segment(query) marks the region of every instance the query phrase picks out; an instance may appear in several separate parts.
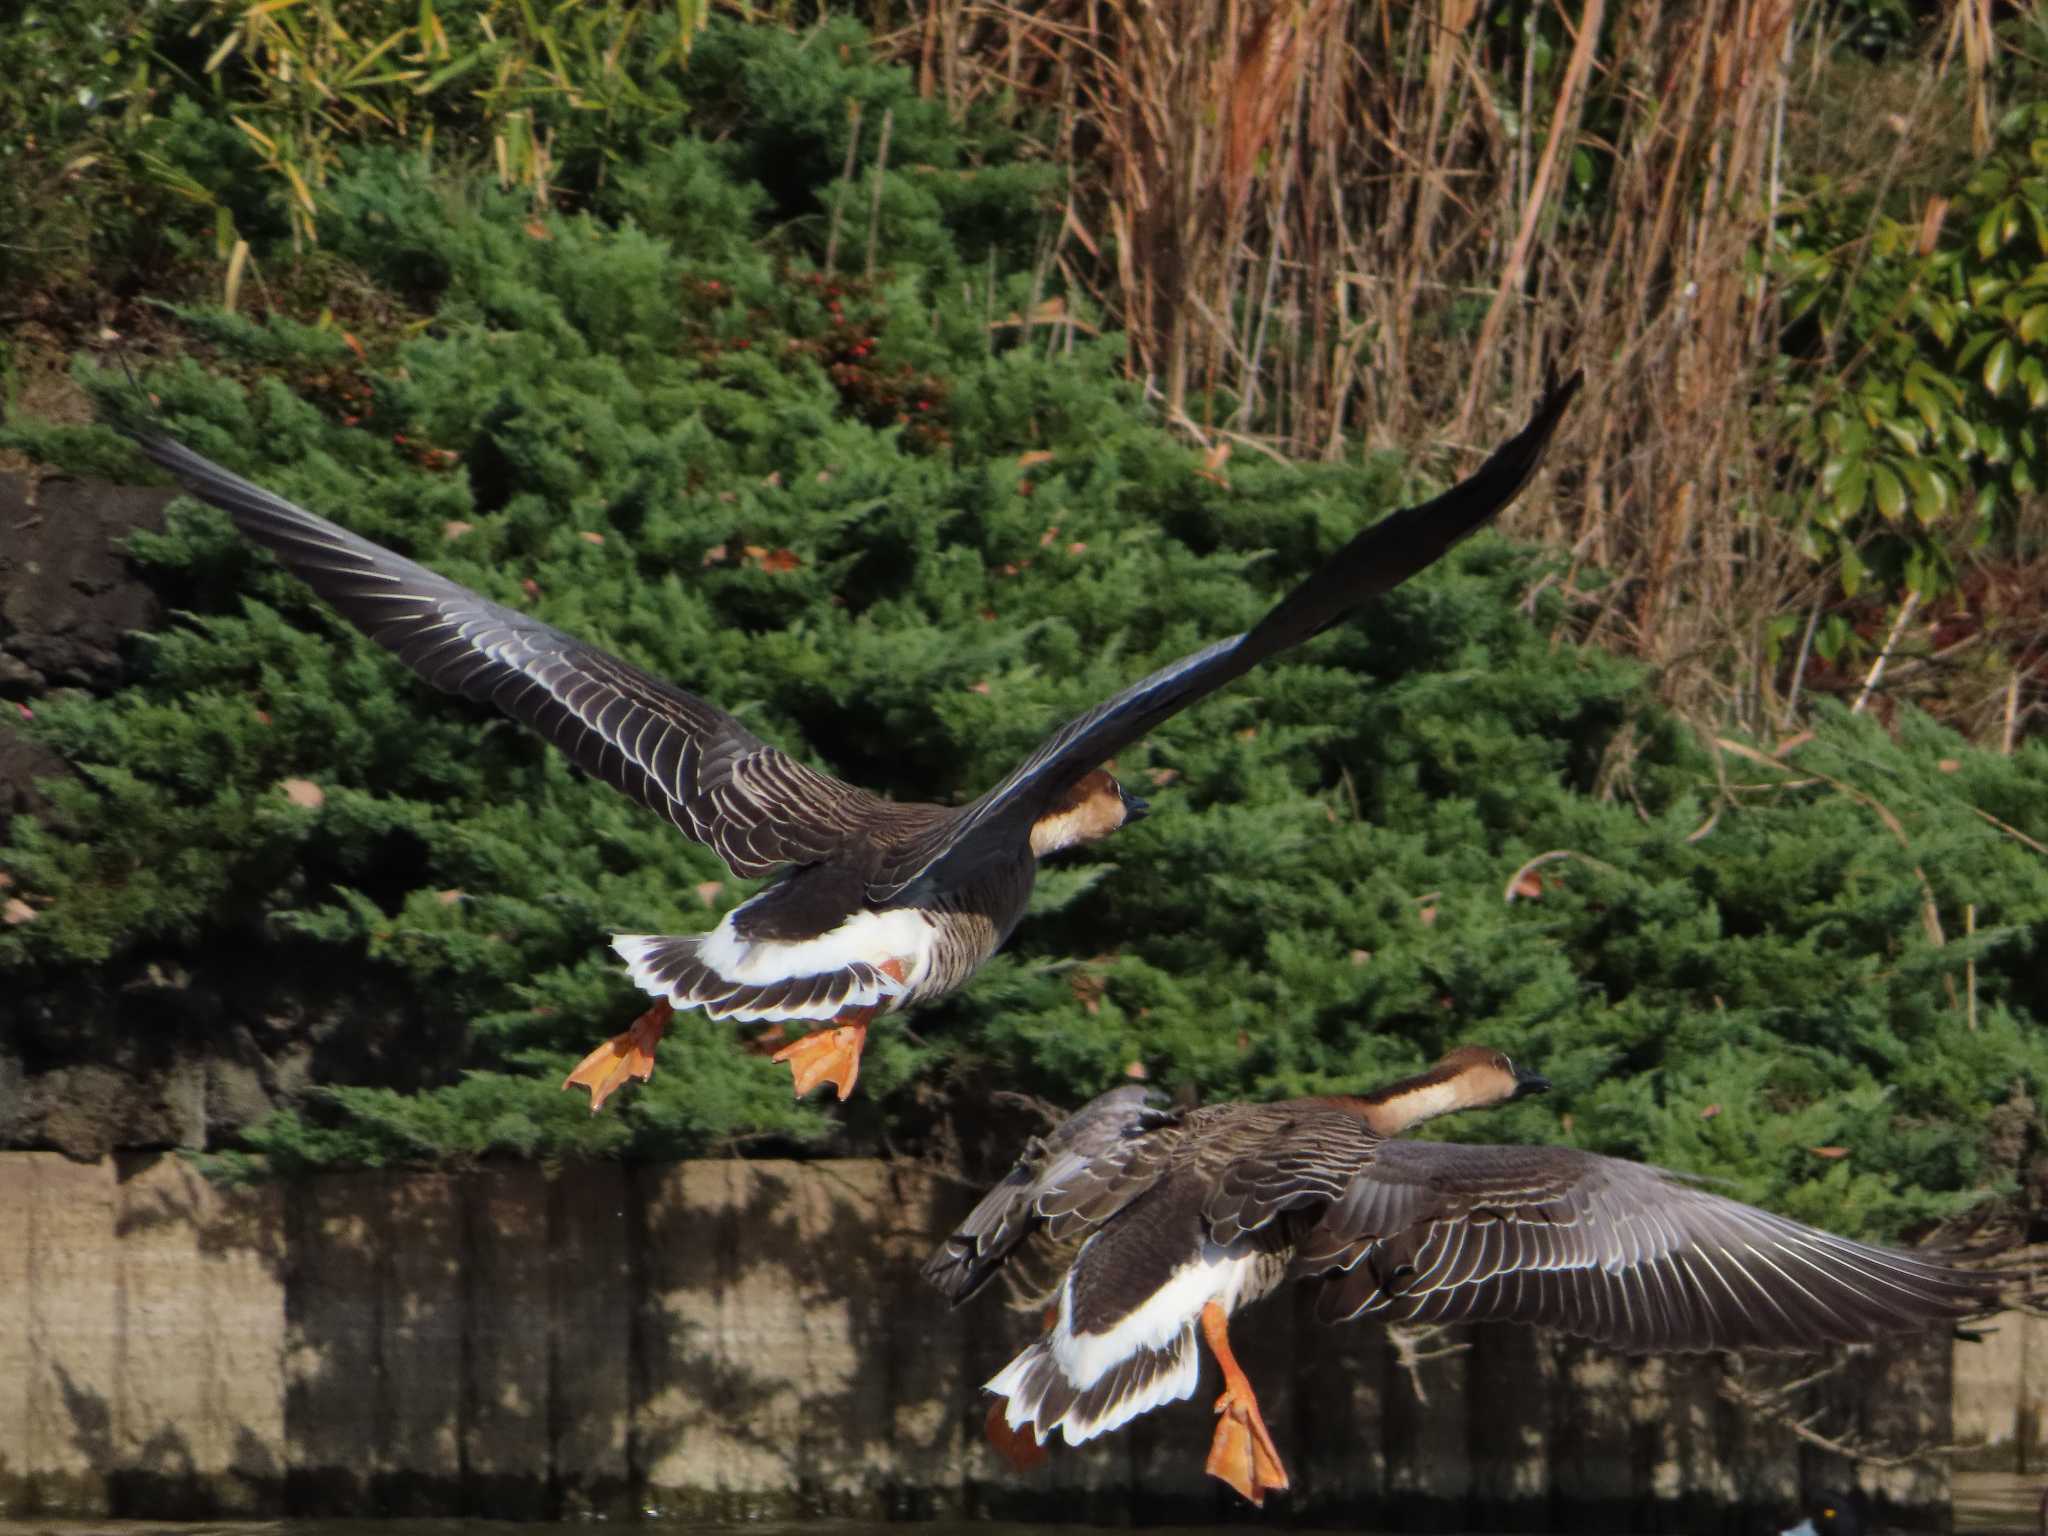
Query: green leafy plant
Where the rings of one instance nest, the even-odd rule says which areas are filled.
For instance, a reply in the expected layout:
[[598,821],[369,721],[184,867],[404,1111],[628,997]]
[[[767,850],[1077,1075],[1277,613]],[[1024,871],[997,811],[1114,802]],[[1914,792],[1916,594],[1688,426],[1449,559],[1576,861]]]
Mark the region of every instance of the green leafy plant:
[[1790,317],[1817,340],[1810,358],[1827,366],[1823,377],[1793,357],[1776,411],[1808,488],[1789,497],[1784,510],[1800,521],[1812,557],[1839,563],[1843,591],[1852,598],[1873,580],[1882,592],[1938,596],[1955,586],[1961,549],[2011,549],[2017,509],[2038,494],[2048,470],[2048,442],[2033,417],[2048,401],[2048,109],[2034,102],[2013,111],[2001,125],[1999,146],[1952,200],[1934,199],[1913,218],[1872,214],[1864,200],[1835,198],[1824,182],[1789,218],[1781,233],[1791,288]]

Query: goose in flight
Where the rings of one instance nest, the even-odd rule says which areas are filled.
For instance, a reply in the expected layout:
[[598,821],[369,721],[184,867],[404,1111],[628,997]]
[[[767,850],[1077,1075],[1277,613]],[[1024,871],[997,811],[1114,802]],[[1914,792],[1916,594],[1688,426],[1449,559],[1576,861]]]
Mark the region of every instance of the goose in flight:
[[264,489],[142,423],[119,423],[145,454],[197,497],[216,506],[350,621],[436,687],[491,703],[549,739],[583,769],[646,805],[716,852],[739,878],[777,877],[703,934],[617,934],[612,943],[637,985],[658,1000],[624,1032],[591,1051],[564,1082],[589,1088],[593,1112],[629,1077],[646,1079],[672,1011],[698,1007],[715,1019],[820,1023],[774,1058],[790,1065],[799,1098],[826,1081],[851,1093],[869,1020],[959,989],[1005,941],[1024,912],[1040,858],[1105,837],[1146,809],[1099,766],[1180,711],[1416,574],[1505,507],[1533,475],[1580,378],[1551,384],[1529,423],[1466,480],[1430,502],[1390,514],[1351,540],[1243,634],[1219,641],[1148,676],[1060,727],[994,787],[964,806],[895,802],[817,771],[757,737],[719,707],[528,615],[495,603]]
[[1506,1320],[1550,1326],[1626,1351],[1798,1350],[1931,1327],[1988,1307],[1996,1295],[1991,1279],[1915,1253],[1846,1240],[1710,1192],[1658,1168],[1572,1149],[1399,1141],[1413,1125],[1453,1110],[1501,1104],[1550,1086],[1494,1049],[1464,1046],[1420,1074],[1366,1095],[1166,1110],[1128,1086],[1097,1098],[1025,1155],[928,1260],[924,1274],[957,1306],[1022,1254],[1052,1263],[1046,1331],[985,1385],[999,1399],[989,1417],[990,1439],[1024,1465],[1056,1430],[1077,1445],[1196,1390],[1202,1338],[1216,1357],[1224,1382],[1207,1469],[1255,1504],[1289,1484],[1281,1456],[1228,1342],[1228,1317],[1293,1280],[1312,1285],[1320,1321],[1447,1322]]

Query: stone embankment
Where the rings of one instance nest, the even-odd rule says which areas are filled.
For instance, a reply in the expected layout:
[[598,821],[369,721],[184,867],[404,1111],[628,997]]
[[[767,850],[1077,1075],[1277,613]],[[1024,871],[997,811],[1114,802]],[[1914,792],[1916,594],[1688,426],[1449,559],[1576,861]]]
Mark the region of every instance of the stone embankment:
[[[0,1153],[0,1515],[483,1515],[522,1518],[657,1511],[680,1516],[1000,1516],[1094,1522],[1241,1519],[1242,1507],[1200,1471],[1212,1421],[1206,1395],[1019,1475],[987,1451],[978,1389],[1036,1325],[993,1295],[950,1313],[919,1282],[918,1263],[972,1195],[906,1163],[702,1161],[665,1166],[504,1167],[462,1175],[358,1174],[224,1193],[173,1156],[127,1155],[85,1163],[46,1153]],[[1435,1336],[1410,1369],[1380,1329],[1320,1329],[1282,1299],[1247,1318],[1239,1344],[1297,1480],[1287,1517],[1395,1529],[1739,1530],[1771,1504],[1857,1476],[1823,1448],[1732,1403],[1722,1360],[1628,1361],[1527,1330],[1493,1326]],[[1987,1344],[1926,1341],[1857,1354],[1799,1407],[1823,1436],[1942,1442],[1955,1431],[2039,1458],[2048,1325],[2013,1317]],[[1939,1525],[1947,1510],[1944,1473],[1908,1466],[1861,1476],[1891,1506]]]

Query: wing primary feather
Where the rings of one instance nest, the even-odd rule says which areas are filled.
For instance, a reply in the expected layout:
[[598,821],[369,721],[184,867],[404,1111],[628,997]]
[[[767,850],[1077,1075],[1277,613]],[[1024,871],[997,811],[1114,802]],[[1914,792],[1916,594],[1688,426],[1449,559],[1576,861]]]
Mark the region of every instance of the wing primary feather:
[[[154,429],[116,421],[144,453],[200,498],[227,511],[247,538],[268,548],[344,617],[437,688],[491,702],[556,745],[586,771],[667,817],[683,833],[710,846],[741,877],[763,876],[789,864],[816,862],[845,847],[851,834],[902,812],[864,791],[809,769],[758,739],[721,709],[514,609],[506,608],[248,481]],[[750,786],[757,780],[775,787],[765,796]]]

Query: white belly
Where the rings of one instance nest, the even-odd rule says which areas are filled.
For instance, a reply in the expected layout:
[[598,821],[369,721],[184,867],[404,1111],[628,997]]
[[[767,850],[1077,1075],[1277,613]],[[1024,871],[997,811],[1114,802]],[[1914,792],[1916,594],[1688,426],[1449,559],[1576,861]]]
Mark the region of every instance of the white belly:
[[[1175,1271],[1166,1283],[1105,1333],[1074,1332],[1071,1315],[1071,1274],[1060,1295],[1059,1312],[1051,1340],[1052,1352],[1068,1382],[1083,1392],[1139,1349],[1164,1349],[1199,1318],[1206,1304],[1216,1301],[1227,1315],[1252,1296],[1260,1256],[1248,1241],[1224,1247],[1205,1241],[1198,1256]],[[1077,1258],[1076,1269],[1086,1260]]]
[[911,993],[930,970],[937,927],[922,913],[911,908],[856,912],[837,927],[816,937],[794,941],[746,939],[734,931],[734,919],[746,911],[745,904],[729,913],[700,941],[697,953],[701,961],[732,981],[758,985],[834,972],[859,961],[877,967],[891,960],[902,961],[906,970],[902,993]]

